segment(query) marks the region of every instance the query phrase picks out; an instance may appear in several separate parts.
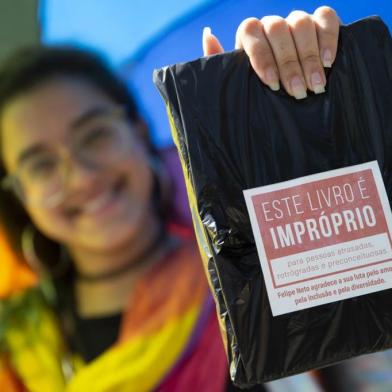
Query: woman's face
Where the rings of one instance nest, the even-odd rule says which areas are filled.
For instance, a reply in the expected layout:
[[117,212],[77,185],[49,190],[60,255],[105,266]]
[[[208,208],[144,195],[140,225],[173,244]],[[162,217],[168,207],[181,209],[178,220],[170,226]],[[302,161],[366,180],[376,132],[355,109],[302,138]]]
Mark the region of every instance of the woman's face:
[[[77,247],[95,251],[107,251],[123,245],[138,234],[151,211],[151,196],[153,180],[145,147],[129,122],[124,118],[114,117],[117,107],[115,103],[92,85],[82,80],[69,78],[57,78],[40,85],[33,90],[12,100],[5,108],[1,120],[1,128],[4,159],[7,170],[11,173],[19,173],[22,165],[38,170],[46,169],[48,157],[60,157],[61,166],[65,174],[64,190],[54,203],[50,198],[37,198],[37,194],[43,194],[39,181],[33,182],[34,186],[30,184],[32,178],[27,175],[25,179],[29,186],[23,186],[24,202],[27,210],[36,226],[50,238],[71,247]],[[106,155],[96,164],[87,164],[75,154],[74,148],[87,145],[100,151],[101,145],[90,136],[113,123],[113,127],[120,127],[130,137],[125,148],[108,164]],[[45,185],[49,176],[41,175],[40,181]]]

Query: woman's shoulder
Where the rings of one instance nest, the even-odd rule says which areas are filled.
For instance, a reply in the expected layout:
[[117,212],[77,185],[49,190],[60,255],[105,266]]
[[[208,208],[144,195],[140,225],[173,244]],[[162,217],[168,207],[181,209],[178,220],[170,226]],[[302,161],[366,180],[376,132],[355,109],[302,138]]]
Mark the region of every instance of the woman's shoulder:
[[[0,299],[0,319],[2,320],[0,329],[0,333],[4,331],[9,325],[17,323],[26,318],[30,313],[30,311],[35,311],[36,307],[41,307],[43,300],[41,297],[40,291],[38,287],[30,287],[23,290],[17,292],[7,297]],[[0,334],[0,337],[4,335]]]
[[4,353],[9,351],[27,341],[32,338],[37,338],[39,334],[49,326],[55,326],[55,319],[48,295],[44,293],[49,291],[45,285],[31,287],[0,300],[0,317],[1,321],[0,328],[0,353]]
[[25,339],[26,345],[29,340],[29,329],[34,328],[35,324],[35,320],[39,320],[39,311],[43,306],[43,300],[40,295],[38,287],[32,287],[20,291],[0,300],[0,317],[1,321],[0,326],[0,384],[4,390],[11,392],[21,392],[26,390],[23,386],[19,378],[18,373],[12,364],[14,358],[20,353],[23,340]]
[[1,325],[3,325],[3,320],[13,320],[26,317],[30,314],[29,309],[33,310],[45,308],[49,306],[49,305],[44,293],[47,289],[40,285],[35,286],[26,288],[11,295],[5,298],[0,298],[0,316],[2,321]]
[[45,379],[44,373],[50,368],[52,372],[59,372],[59,359],[64,350],[64,342],[59,324],[53,308],[45,293],[46,288],[36,286],[18,293],[0,302],[0,316],[2,320],[0,327],[0,386],[3,380],[11,385],[19,385],[19,389],[10,387],[9,391],[25,391],[18,380],[27,380],[38,379],[39,383]]

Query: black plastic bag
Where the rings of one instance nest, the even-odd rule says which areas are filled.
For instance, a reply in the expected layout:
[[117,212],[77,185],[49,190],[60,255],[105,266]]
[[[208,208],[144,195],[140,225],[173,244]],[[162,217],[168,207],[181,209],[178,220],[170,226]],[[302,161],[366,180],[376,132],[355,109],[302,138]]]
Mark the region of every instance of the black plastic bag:
[[392,197],[392,44],[388,30],[379,18],[369,18],[341,28],[337,59],[327,76],[326,93],[298,101],[290,97],[282,90],[274,92],[260,82],[242,50],[163,68],[154,72],[154,81],[166,103],[172,131],[182,163],[193,218],[204,263],[216,302],[229,357],[231,377],[238,386],[247,386],[291,375],[338,362],[351,357],[392,347],[392,292],[387,290],[273,317],[267,295],[243,194],[243,190],[351,165],[378,160],[390,202]]

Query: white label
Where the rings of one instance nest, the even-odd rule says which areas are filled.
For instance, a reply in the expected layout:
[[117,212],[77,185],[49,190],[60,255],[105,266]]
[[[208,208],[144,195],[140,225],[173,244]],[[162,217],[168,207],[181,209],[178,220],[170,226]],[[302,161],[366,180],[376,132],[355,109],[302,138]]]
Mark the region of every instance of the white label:
[[377,161],[325,172],[275,184],[243,191],[245,197],[272,311],[274,316],[357,296],[392,288],[392,214]]

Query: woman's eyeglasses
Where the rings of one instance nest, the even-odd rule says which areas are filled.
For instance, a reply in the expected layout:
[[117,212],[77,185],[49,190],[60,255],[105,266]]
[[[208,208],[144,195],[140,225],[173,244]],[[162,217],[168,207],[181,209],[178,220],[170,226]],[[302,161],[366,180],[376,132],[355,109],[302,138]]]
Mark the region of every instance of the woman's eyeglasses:
[[1,181],[1,187],[14,191],[21,200],[25,202],[53,207],[61,203],[66,193],[67,183],[72,167],[72,162],[76,161],[93,170],[101,170],[128,157],[132,150],[134,134],[122,108],[102,109],[96,112],[94,116],[83,125],[74,130],[67,146],[56,149],[52,149],[42,146],[33,150],[21,159],[16,170]]

